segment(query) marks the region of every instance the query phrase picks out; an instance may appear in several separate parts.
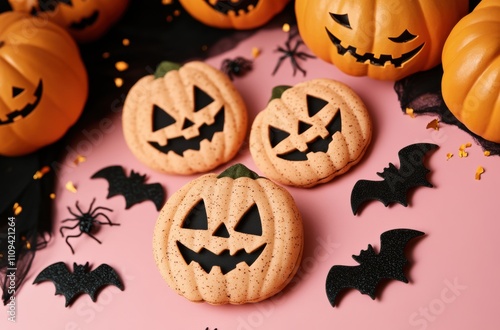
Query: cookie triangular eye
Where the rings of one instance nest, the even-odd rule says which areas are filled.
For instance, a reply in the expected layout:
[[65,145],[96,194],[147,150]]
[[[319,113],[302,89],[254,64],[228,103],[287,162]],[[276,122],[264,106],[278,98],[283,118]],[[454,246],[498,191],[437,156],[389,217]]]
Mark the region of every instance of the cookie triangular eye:
[[23,92],[25,90],[22,88],[16,87],[12,87],[12,97],[14,98]]
[[158,130],[171,125],[175,123],[177,121],[176,120],[160,107],[155,104],[153,106],[153,121],[152,119],[153,124],[152,131],[154,132]]
[[290,133],[274,127],[273,126],[269,126],[269,138],[271,145],[272,149],[273,148],[282,141],[287,138],[290,134]]
[[210,104],[215,100],[205,92],[196,86],[194,86],[194,112],[196,112],[204,108]]
[[299,135],[303,133],[308,130],[308,129],[312,127],[312,125],[299,120],[298,124],[298,133]]
[[323,109],[328,103],[328,102],[322,99],[309,95],[307,95],[307,105],[309,117],[312,117]]
[[253,204],[245,213],[235,227],[234,230],[241,233],[249,234],[253,235],[262,236],[262,227],[260,214],[256,204]]
[[349,21],[348,14],[336,14],[330,13],[330,15],[334,21],[343,26],[347,28],[352,29],[352,28]]
[[201,230],[208,230],[208,222],[206,210],[203,198],[191,209],[189,213],[184,219],[182,223],[181,228]]

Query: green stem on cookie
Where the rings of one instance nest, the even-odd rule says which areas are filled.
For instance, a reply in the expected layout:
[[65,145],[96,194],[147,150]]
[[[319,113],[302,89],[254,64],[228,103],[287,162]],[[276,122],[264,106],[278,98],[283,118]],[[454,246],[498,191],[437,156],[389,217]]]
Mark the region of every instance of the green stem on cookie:
[[269,102],[275,99],[281,98],[283,92],[292,87],[293,86],[283,85],[278,85],[280,86],[276,86],[272,89],[272,93],[271,98],[269,101]]
[[164,75],[170,71],[177,70],[183,65],[174,62],[164,61],[158,65],[154,74],[155,79],[160,78],[166,76]]
[[238,163],[228,168],[220,174],[217,178],[229,177],[230,178],[235,179],[243,177],[247,177],[255,180],[263,177],[261,177],[256,173],[247,168],[246,166],[240,163]]

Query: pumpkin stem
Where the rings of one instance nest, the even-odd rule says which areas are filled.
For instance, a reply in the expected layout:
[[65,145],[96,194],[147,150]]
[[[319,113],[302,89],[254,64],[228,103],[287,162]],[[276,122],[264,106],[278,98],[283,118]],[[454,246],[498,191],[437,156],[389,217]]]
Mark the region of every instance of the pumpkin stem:
[[243,177],[247,177],[255,180],[263,177],[261,177],[256,173],[247,168],[246,166],[240,163],[238,163],[228,168],[220,174],[217,178],[229,177],[230,178],[235,179]]
[[275,99],[281,98],[283,92],[292,87],[293,86],[283,85],[278,85],[280,86],[276,86],[272,89],[272,93],[271,98],[269,101],[269,102]]
[[1,40],[0,41],[0,48],[4,46],[5,42]]
[[164,61],[158,65],[154,74],[155,79],[160,78],[166,76],[164,75],[170,71],[177,70],[183,65],[174,62]]

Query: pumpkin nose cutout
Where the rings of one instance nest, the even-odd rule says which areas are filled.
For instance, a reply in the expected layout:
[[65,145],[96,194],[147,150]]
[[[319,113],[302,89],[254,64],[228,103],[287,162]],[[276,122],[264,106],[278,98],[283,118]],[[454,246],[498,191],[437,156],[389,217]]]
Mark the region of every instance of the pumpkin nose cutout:
[[12,97],[14,98],[23,92],[25,90],[22,88],[16,87],[12,87]]
[[312,127],[313,126],[309,124],[299,120],[298,133],[299,135],[303,133],[308,130],[308,129]]
[[213,234],[213,236],[221,237],[225,238],[229,238],[229,236],[230,236],[228,231],[227,228],[223,222],[215,231]]
[[185,118],[182,128],[183,130],[188,128],[194,125],[194,123],[187,118]]

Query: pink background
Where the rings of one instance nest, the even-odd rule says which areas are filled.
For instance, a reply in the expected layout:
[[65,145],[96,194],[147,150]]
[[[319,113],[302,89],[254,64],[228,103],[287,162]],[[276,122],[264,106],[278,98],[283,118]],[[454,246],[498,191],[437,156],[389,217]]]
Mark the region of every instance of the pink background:
[[[302,264],[293,282],[279,295],[257,304],[214,306],[203,303],[193,303],[178,295],[166,285],[156,268],[152,253],[152,232],[158,213],[150,201],[125,209],[125,200],[120,196],[106,199],[108,183],[102,179],[89,179],[95,172],[109,165],[123,165],[128,174],[132,169],[148,175],[148,183],[161,182],[169,196],[196,176],[176,176],[157,173],[144,166],[132,156],[123,139],[120,114],[110,115],[82,131],[68,148],[67,156],[58,177],[55,206],[55,232],[47,248],[38,252],[26,281],[17,298],[17,323],[8,323],[6,314],[0,318],[0,328],[87,329],[179,329],[202,330],[206,328],[223,330],[236,329],[498,329],[497,301],[500,289],[497,247],[500,225],[497,212],[500,158],[486,157],[474,142],[467,158],[458,158],[458,146],[474,140],[454,126],[440,125],[439,131],[425,129],[432,116],[412,118],[401,113],[392,83],[347,76],[331,65],[314,58],[299,62],[308,71],[305,78],[299,73],[293,78],[290,63],[286,60],[274,78],[271,73],[280,54],[274,52],[277,45],[284,45],[287,35],[278,29],[260,31],[231,51],[206,61],[218,68],[223,59],[238,56],[251,57],[251,47],[259,47],[263,52],[254,62],[254,70],[234,82],[247,104],[251,121],[267,103],[273,86],[283,84],[290,85],[313,78],[325,77],[339,80],[351,86],[365,102],[372,116],[374,131],[372,142],[363,160],[346,174],[314,189],[287,188],[293,196],[303,216],[305,235],[305,247]],[[375,301],[353,290],[346,292],[337,308],[331,308],[324,289],[327,272],[334,265],[355,265],[352,255],[372,244],[377,250],[380,246],[379,237],[382,232],[396,228],[412,228],[428,234],[406,251],[412,265],[406,269],[410,284],[391,281],[380,290]],[[358,179],[378,180],[376,173],[392,162],[399,167],[397,152],[404,146],[419,142],[431,142],[440,145],[438,150],[429,154],[425,162],[431,171],[427,178],[434,184],[434,188],[419,187],[410,193],[410,205],[406,208],[398,204],[387,208],[375,201],[365,205],[359,216],[353,216],[350,207],[350,192]],[[70,308],[64,308],[64,296],[54,296],[55,288],[51,282],[31,285],[38,272],[59,260],[67,264],[91,262],[94,268],[105,262],[117,270],[126,286],[123,292],[111,286],[102,290],[95,304],[87,295],[80,296]],[[121,223],[116,227],[103,226],[96,236],[103,241],[102,246],[86,236],[73,240],[74,256],[59,233],[60,221],[70,216],[66,208],[78,202],[86,209],[95,196],[97,205],[112,208],[111,221]],[[253,162],[246,143],[232,163],[240,162],[260,173]],[[87,161],[76,166],[72,162],[76,154],[71,149],[87,157]],[[63,186],[71,179],[78,188],[77,194],[67,191]],[[479,164],[486,170],[479,182],[473,178]],[[449,161],[445,158],[448,152],[455,154]],[[220,172],[227,166],[222,166],[213,172]]]

